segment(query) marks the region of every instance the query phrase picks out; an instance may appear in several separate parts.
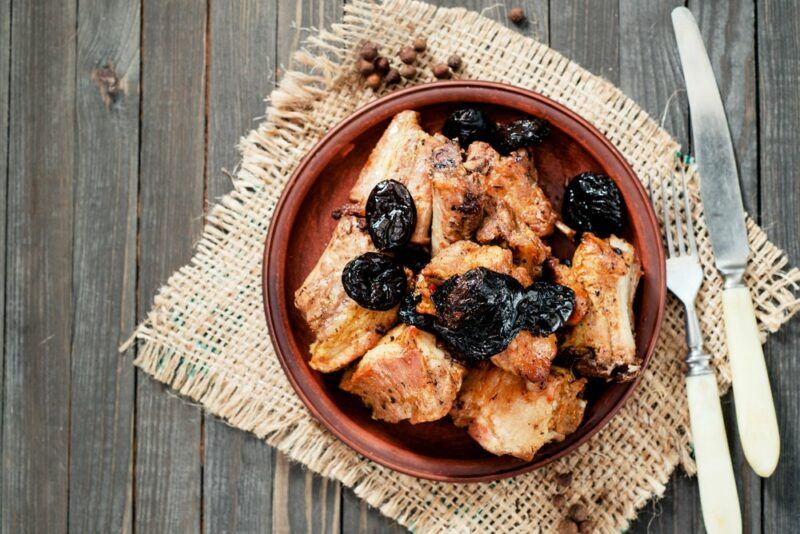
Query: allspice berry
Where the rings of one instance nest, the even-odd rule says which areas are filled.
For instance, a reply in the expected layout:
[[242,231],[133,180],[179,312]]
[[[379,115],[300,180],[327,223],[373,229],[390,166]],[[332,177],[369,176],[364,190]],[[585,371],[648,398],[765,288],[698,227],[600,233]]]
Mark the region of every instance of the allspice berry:
[[413,47],[409,46],[405,46],[400,49],[399,57],[403,63],[408,64],[412,64],[417,59],[417,54]]
[[440,63],[433,66],[432,69],[433,75],[438,79],[449,79],[451,76],[451,72],[447,64],[443,63]]
[[565,507],[567,501],[565,495],[561,494],[555,494],[552,498],[552,502],[555,507],[560,509]]
[[417,73],[417,69],[412,65],[407,65],[405,64],[399,67],[399,73],[403,78],[408,79],[412,79],[416,77]]
[[421,53],[425,51],[427,47],[427,41],[425,38],[419,37],[414,40],[412,45],[415,51],[419,53]]
[[572,480],[572,472],[566,472],[565,473],[561,473],[556,476],[556,482],[559,488],[566,488],[571,484]]
[[365,82],[366,86],[374,90],[376,90],[380,87],[381,83],[381,77],[378,73],[373,73],[367,77]]
[[384,77],[385,84],[397,84],[400,80],[400,74],[397,69],[391,67]]
[[362,46],[359,52],[359,56],[364,59],[368,61],[373,61],[378,55],[378,47],[375,43],[371,42],[365,42]]
[[576,522],[580,522],[585,521],[588,517],[588,513],[586,508],[583,504],[578,503],[571,505],[568,511],[568,516]]
[[357,64],[357,68],[358,72],[364,76],[367,76],[371,74],[375,71],[375,67],[372,62],[364,59],[360,59]]
[[390,63],[388,59],[384,57],[379,56],[374,62],[375,71],[382,74],[386,74],[390,68]]
[[569,519],[564,519],[558,526],[558,534],[579,534],[578,525],[573,521]]
[[449,57],[447,61],[448,66],[454,71],[456,71],[460,69],[462,65],[462,58],[458,55],[454,54]]
[[515,24],[520,24],[524,22],[526,18],[525,12],[524,12],[523,8],[519,7],[515,7],[508,11],[507,16],[509,20]]
[[580,523],[579,528],[579,533],[582,534],[592,534],[594,531],[594,523],[591,521],[584,521]]

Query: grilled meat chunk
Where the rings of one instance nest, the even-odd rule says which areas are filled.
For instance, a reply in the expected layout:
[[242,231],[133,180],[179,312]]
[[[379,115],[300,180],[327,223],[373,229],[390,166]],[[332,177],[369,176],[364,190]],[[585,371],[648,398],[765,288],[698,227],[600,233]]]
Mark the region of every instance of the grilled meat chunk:
[[346,294],[341,281],[342,270],[349,261],[362,253],[375,250],[368,234],[359,227],[358,218],[352,215],[345,215],[340,219],[332,237],[317,263],[302,285],[295,293],[295,305],[302,314],[316,338],[310,348],[311,358],[309,365],[320,372],[332,372],[342,368],[372,348],[397,321],[398,307],[385,311],[373,311],[360,306]]
[[340,386],[344,390],[360,396],[365,404],[371,408],[373,418],[394,423],[407,419],[413,424],[438,420],[448,414],[457,395],[466,372],[465,368],[450,358],[445,351],[438,347],[435,336],[411,326],[399,325],[383,337],[380,343],[366,353],[362,359],[344,374]]
[[480,245],[470,241],[459,241],[450,245],[433,258],[430,263],[421,270],[416,281],[416,294],[422,298],[416,308],[419,313],[435,314],[435,308],[430,298],[435,289],[452,276],[464,273],[473,268],[484,267],[500,273],[515,277],[525,287],[531,284],[531,279],[526,270],[513,264],[512,254],[509,250],[496,246]]
[[521,330],[514,339],[504,351],[491,357],[491,361],[499,368],[533,382],[544,382],[548,377],[550,372],[551,364],[557,353],[557,339],[555,334],[542,337],[533,335],[526,330]]
[[641,273],[641,264],[633,247],[624,240],[613,235],[606,239],[601,239],[590,233],[584,233],[580,244],[576,250],[572,260],[571,277],[581,285],[588,296],[589,304],[585,317],[569,331],[561,348],[561,352],[575,360],[574,369],[584,375],[624,381],[633,379],[638,373],[641,363],[637,357],[633,328],[633,301]]
[[477,242],[486,243],[506,242],[513,251],[516,261],[526,266],[533,275],[550,254],[550,249],[541,238],[552,233],[557,217],[556,213],[537,182],[536,171],[528,151],[523,149],[512,152],[508,157],[502,157],[488,143],[476,142],[470,145],[467,151],[466,169],[484,173],[484,189],[486,197],[483,221],[476,235]]
[[563,440],[566,435],[576,430],[582,420],[586,402],[578,397],[585,387],[586,379],[575,379],[568,370],[554,366],[546,380],[540,383],[533,383],[485,362],[468,372],[457,401],[451,413],[456,426],[466,427],[470,435],[486,450],[497,455],[508,454],[529,462],[541,447],[550,442]]
[[578,280],[575,271],[568,266],[559,262],[557,258],[552,257],[546,261],[553,274],[553,281],[558,284],[568,287],[573,290],[575,297],[575,305],[572,313],[565,324],[572,327],[581,321],[588,311],[590,302],[588,294],[583,286]]
[[433,150],[432,156],[433,162],[432,184],[433,196],[433,208],[431,234],[431,250],[433,256],[450,244],[462,240],[469,239],[476,231],[481,221],[484,200],[482,178],[479,174],[467,171],[464,166],[460,147],[456,141],[447,139],[437,134],[436,138],[442,137],[444,144]]
[[426,133],[419,125],[419,113],[408,110],[397,114],[390,123],[370,155],[350,193],[350,201],[356,204],[363,211],[370,193],[377,183],[384,180],[394,180],[403,184],[409,191],[414,201],[416,209],[416,226],[411,239],[412,243],[426,245],[430,243],[430,233],[432,210],[432,199],[431,178],[434,164],[432,154],[435,149],[440,147],[448,140],[441,136],[434,137]]

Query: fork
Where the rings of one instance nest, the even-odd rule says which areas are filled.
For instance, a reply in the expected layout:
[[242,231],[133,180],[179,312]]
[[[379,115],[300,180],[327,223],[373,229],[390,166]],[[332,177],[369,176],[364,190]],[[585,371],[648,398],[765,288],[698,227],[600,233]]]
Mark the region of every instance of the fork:
[[[681,183],[676,186],[676,178],[661,181],[661,205],[668,258],[666,262],[667,286],[671,293],[681,301],[685,309],[686,333],[688,352],[686,357],[687,371],[686,385],[701,504],[705,527],[708,533],[736,533],[742,530],[740,508],[723,419],[715,373],[709,364],[710,356],[704,351],[702,336],[695,305],[696,298],[703,280],[703,271],[699,260],[685,173],[681,173]],[[649,183],[650,198],[657,203]]]

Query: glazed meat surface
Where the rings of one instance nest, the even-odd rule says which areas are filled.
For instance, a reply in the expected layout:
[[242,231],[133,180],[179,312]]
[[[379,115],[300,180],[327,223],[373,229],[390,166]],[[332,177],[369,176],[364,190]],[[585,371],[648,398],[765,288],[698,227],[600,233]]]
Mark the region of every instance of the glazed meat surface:
[[395,116],[373,150],[350,194],[350,201],[360,207],[362,213],[369,195],[376,184],[384,180],[395,180],[405,185],[414,200],[417,215],[415,228],[411,241],[416,244],[426,245],[430,243],[430,232],[432,212],[432,198],[431,179],[433,168],[432,152],[447,141],[442,135],[434,137],[426,133],[420,126],[418,113],[414,111],[402,111]]
[[550,372],[551,364],[557,353],[557,339],[555,334],[543,337],[535,336],[525,330],[521,330],[504,351],[491,357],[491,361],[499,368],[533,382],[541,382],[547,379]]
[[360,396],[365,404],[372,409],[372,418],[394,423],[407,419],[413,424],[438,420],[448,414],[461,386],[466,369],[451,359],[444,350],[438,347],[435,336],[409,325],[399,325],[390,332],[356,364],[344,374],[340,386],[344,390]]
[[585,233],[573,256],[571,272],[573,279],[582,286],[588,296],[589,304],[585,317],[568,333],[562,347],[562,352],[575,359],[574,368],[582,374],[625,381],[634,378],[639,371],[641,362],[637,358],[633,327],[633,301],[641,273],[641,265],[633,247],[624,240],[613,235],[607,239],[601,239],[590,233]]
[[467,375],[455,406],[451,414],[456,425],[467,428],[468,432],[483,448],[496,455],[508,454],[529,462],[541,447],[550,442],[563,440],[566,435],[576,430],[582,420],[586,402],[578,397],[585,387],[586,379],[575,379],[569,370],[554,367],[544,383],[533,383],[485,362],[479,366],[470,370]]
[[437,134],[436,138],[442,138],[444,144],[433,150],[432,196],[433,204],[431,235],[431,251],[433,256],[452,243],[470,238],[475,232],[480,224],[483,211],[483,187],[482,178],[479,174],[467,171],[464,166],[460,147],[456,141],[447,139]]
[[566,265],[559,262],[558,258],[549,258],[548,265],[553,274],[553,281],[558,284],[563,285],[572,289],[575,295],[575,305],[572,313],[565,325],[572,326],[579,323],[587,313],[590,305],[589,296],[582,284],[577,280],[577,272]]
[[435,308],[430,298],[438,286],[445,282],[448,278],[478,267],[484,267],[500,273],[515,277],[525,287],[531,284],[531,278],[525,269],[514,265],[511,251],[498,246],[482,245],[469,241],[459,241],[450,245],[433,258],[430,263],[421,270],[416,281],[416,294],[420,296],[421,300],[417,307],[419,313],[435,314]]
[[538,185],[536,171],[528,151],[524,149],[512,152],[509,156],[503,157],[488,144],[481,142],[474,142],[468,147],[466,169],[484,174],[484,189],[486,197],[483,222],[477,232],[476,239],[482,243],[506,242],[514,252],[515,259],[534,273],[550,254],[550,249],[541,238],[552,233],[557,216],[545,194]]
[[342,368],[372,348],[397,321],[398,307],[385,311],[375,311],[361,307],[345,293],[341,280],[342,269],[349,261],[362,253],[375,250],[368,233],[360,228],[357,216],[345,215],[340,219],[332,237],[315,266],[295,295],[295,305],[302,314],[316,338],[310,347],[311,357],[309,365],[320,372],[332,372]]

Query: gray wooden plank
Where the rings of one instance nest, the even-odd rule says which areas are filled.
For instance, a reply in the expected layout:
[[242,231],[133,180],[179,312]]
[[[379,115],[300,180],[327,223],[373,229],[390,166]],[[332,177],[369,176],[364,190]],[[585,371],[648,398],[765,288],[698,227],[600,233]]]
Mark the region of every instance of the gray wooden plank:
[[139,120],[140,3],[136,1],[111,3],[94,0],[82,0],[78,7],[76,99],[77,117],[76,139],[75,216],[73,269],[75,323],[72,344],[72,422],[70,434],[69,529],[75,532],[128,532],[132,529],[134,370],[130,353],[120,357],[117,348],[134,327],[135,313],[136,239]]
[[[265,107],[264,98],[272,86],[275,61],[275,33],[276,1],[244,0],[234,2],[215,0],[210,3],[210,37],[208,127],[207,200],[210,205],[231,189],[231,182],[222,169],[233,171],[239,159],[237,145],[239,138],[256,125],[255,117],[263,115]],[[206,414],[203,485],[203,529],[209,533],[236,532],[268,532],[272,530],[272,493],[274,457],[273,450],[265,443]]]
[[2,477],[4,513],[0,521],[0,532],[63,532],[67,530],[70,403],[70,347],[72,323],[72,252],[74,139],[75,49],[76,2],[72,1],[52,3],[14,2],[12,12],[9,120],[6,304],[6,329]]
[[[759,90],[759,161],[762,222],[774,242],[785,249],[794,265],[800,264],[800,210],[800,189],[797,185],[797,170],[800,165],[800,154],[797,149],[800,139],[800,19],[794,3],[765,0],[757,3],[757,27]],[[800,485],[797,480],[800,469],[800,391],[796,385],[800,373],[800,321],[795,319],[769,340],[766,346],[766,355],[781,435],[781,459],[774,476],[763,481],[763,528],[765,532],[796,532],[800,516]]]
[[614,83],[618,83],[620,62],[620,36],[619,5],[618,0],[593,1],[589,0],[570,0],[558,3],[558,9],[551,9],[550,18],[551,46],[591,72],[605,78]]
[[[342,485],[334,481],[318,476],[301,465],[290,461],[285,455],[277,453],[274,474],[273,507],[273,531],[277,533],[293,533],[297,532],[337,534],[342,531],[340,494]],[[350,532],[346,528],[343,532]]]
[[[7,161],[8,153],[8,108],[9,86],[9,63],[11,44],[11,0],[0,0],[0,169],[0,281],[0,336],[0,458],[2,458],[3,445],[4,417],[4,385],[3,376],[5,348],[5,320],[6,240],[6,194],[8,171]],[[0,479],[0,518],[4,515],[3,483]]]
[[390,534],[398,534],[408,532],[405,528],[392,520],[381,514],[378,510],[371,507],[364,501],[358,498],[352,490],[348,488],[342,488],[342,532],[345,534],[371,534],[375,533]]
[[[739,168],[743,196],[746,208],[754,217],[759,217],[758,194],[757,104],[756,95],[755,5],[753,0],[727,0],[716,2],[688,2],[697,18],[715,73],[726,110]],[[734,405],[730,394],[723,399],[723,408],[733,464],[736,476],[744,529],[749,532],[760,532],[762,527],[761,480],[749,467],[744,457],[736,426]]]
[[[138,320],[142,319],[152,303],[154,294],[172,272],[190,259],[193,242],[200,236],[204,199],[205,129],[206,3],[188,0],[169,2],[147,0],[142,10],[142,110],[140,158]],[[199,410],[169,394],[165,388],[138,371],[137,387],[134,530],[140,532],[197,532],[201,530],[202,446],[202,417]]]

